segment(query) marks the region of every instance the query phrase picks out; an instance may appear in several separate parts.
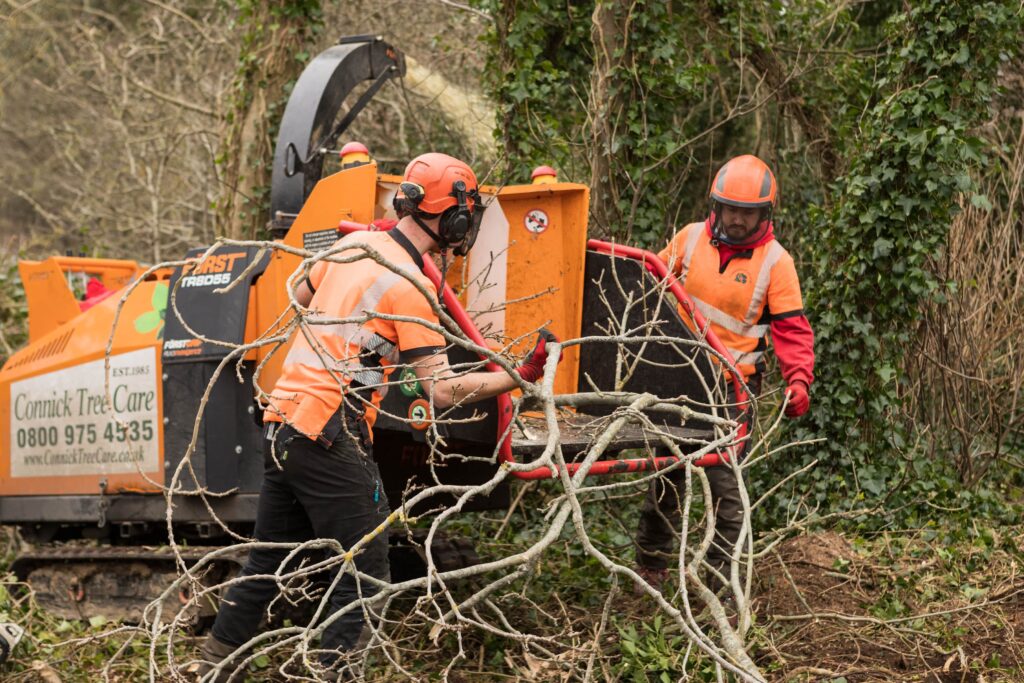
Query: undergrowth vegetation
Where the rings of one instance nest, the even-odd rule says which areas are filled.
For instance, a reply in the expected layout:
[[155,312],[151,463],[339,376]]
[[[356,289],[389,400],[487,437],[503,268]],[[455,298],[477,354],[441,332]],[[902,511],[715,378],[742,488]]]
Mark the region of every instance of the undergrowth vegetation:
[[[769,548],[762,533],[755,572],[754,627],[748,636],[751,653],[775,681],[893,681],[956,680],[1017,681],[1024,662],[1024,592],[1019,579],[1024,566],[1024,524],[998,525],[983,521],[949,526],[930,520],[914,528],[849,535],[825,531],[795,537]],[[631,585],[616,583],[568,536],[537,562],[531,573],[491,598],[511,624],[536,639],[535,648],[478,630],[444,633],[435,641],[424,627],[412,596],[394,613],[405,617],[389,624],[395,660],[413,676],[432,681],[462,648],[465,655],[452,681],[526,680],[547,681],[580,679],[589,671],[594,679],[645,682],[716,680],[713,665],[671,622],[663,619],[649,598],[636,596]],[[148,649],[131,629],[98,617],[88,621],[63,621],[38,608],[26,587],[7,580],[0,595],[0,619],[16,620],[29,630],[4,681],[88,680],[123,647],[109,680],[130,682],[145,677]],[[472,535],[484,560],[523,551],[545,527],[545,512],[558,491],[551,485],[534,483],[510,513],[474,513],[446,530],[450,533]],[[594,501],[590,536],[603,552],[628,562],[642,487],[630,495]],[[247,681],[281,680],[280,658],[261,656],[249,666]],[[400,676],[393,664],[379,659],[370,664],[367,681],[392,681]],[[194,641],[185,638],[175,650],[178,663],[190,660]],[[4,536],[4,562],[10,561],[19,541],[11,533]],[[470,594],[477,582],[450,585],[453,598]],[[154,652],[160,663],[167,660],[162,645]],[[678,587],[678,575],[671,573],[669,591]],[[47,670],[60,678],[37,678]]]

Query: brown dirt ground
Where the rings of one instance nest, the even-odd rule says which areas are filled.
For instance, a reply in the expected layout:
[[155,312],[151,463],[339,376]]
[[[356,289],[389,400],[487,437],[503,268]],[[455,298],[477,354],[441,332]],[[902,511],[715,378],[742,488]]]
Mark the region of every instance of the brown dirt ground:
[[[754,608],[766,642],[761,654],[764,667],[775,661],[774,681],[832,681],[843,677],[849,683],[892,681],[939,683],[994,683],[998,681],[1024,681],[1024,578],[1016,561],[993,562],[987,577],[971,576],[972,583],[986,577],[991,587],[985,595],[970,602],[955,588],[926,603],[912,599],[926,583],[939,581],[936,559],[908,558],[884,563],[853,548],[841,535],[829,532],[797,537],[783,543],[759,564]],[[894,584],[901,579],[912,588],[899,591],[898,597],[911,615],[926,615],[919,619],[883,622],[868,610],[895,592]],[[957,609],[946,616],[934,613]],[[819,617],[792,618],[813,613]]]

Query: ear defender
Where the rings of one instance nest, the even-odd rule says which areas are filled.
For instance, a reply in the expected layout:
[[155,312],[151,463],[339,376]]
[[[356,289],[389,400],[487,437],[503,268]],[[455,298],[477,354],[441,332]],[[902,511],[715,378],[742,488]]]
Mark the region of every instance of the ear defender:
[[415,212],[425,197],[425,191],[422,185],[409,181],[405,181],[400,184],[399,189],[394,198],[392,204],[396,213],[400,218]]
[[[440,234],[447,244],[454,244],[454,255],[459,256],[466,256],[475,242],[485,208],[482,204],[478,189],[467,190],[465,182],[459,180],[453,183],[451,196],[455,197],[457,203],[445,211],[440,218],[439,227]],[[471,208],[469,200],[473,202]]]
[[439,232],[448,244],[461,243],[465,238],[472,222],[472,214],[467,201],[466,185],[464,181],[458,180],[453,183],[451,195],[456,198],[457,203],[442,213],[439,224]]

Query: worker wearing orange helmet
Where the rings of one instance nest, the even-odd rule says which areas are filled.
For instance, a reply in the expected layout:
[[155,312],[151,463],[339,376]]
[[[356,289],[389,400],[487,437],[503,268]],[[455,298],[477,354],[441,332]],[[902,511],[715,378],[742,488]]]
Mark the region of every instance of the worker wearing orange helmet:
[[[345,263],[318,261],[296,292],[298,302],[325,319],[362,321],[308,326],[308,335],[296,335],[264,415],[273,449],[268,448],[254,534],[258,542],[295,543],[318,538],[335,540],[344,552],[362,543],[330,595],[330,616],[360,598],[371,598],[389,577],[387,532],[373,534],[391,513],[372,454],[372,429],[389,377],[402,365],[413,368],[422,387],[438,408],[490,398],[515,388],[518,382],[507,373],[473,372],[456,376],[449,368],[444,335],[412,318],[437,326],[435,286],[422,272],[424,254],[449,250],[465,255],[473,245],[484,211],[475,174],[466,163],[444,154],[430,153],[416,157],[408,165],[393,204],[399,219],[390,231],[351,233],[334,246],[354,245],[338,256],[357,256],[365,244],[390,263],[390,268],[368,257]],[[235,652],[253,637],[267,607],[279,590],[276,581],[253,579],[234,584],[225,597],[202,653],[207,666],[230,659],[220,675],[224,681],[243,656]],[[330,671],[342,666],[338,656],[354,648],[364,626],[364,609],[350,607],[323,630],[321,661]],[[253,549],[241,576],[274,575],[290,551],[278,548]],[[542,376],[550,333],[544,332],[526,361],[516,369],[521,378],[531,383]]]
[[[810,405],[809,390],[814,378],[813,332],[803,309],[801,290],[793,259],[776,239],[772,217],[777,198],[776,178],[765,162],[750,154],[731,159],[718,172],[710,189],[709,214],[705,221],[684,226],[659,254],[679,280],[733,358],[734,365],[754,395],[759,391],[769,336],[787,388],[786,416],[796,418],[806,413]],[[640,575],[658,585],[665,579],[680,514],[676,490],[683,478],[679,469],[654,482],[642,511],[637,541]],[[716,515],[716,538],[707,554],[711,587],[717,590],[729,576],[730,558],[742,526],[742,508],[738,484],[731,465],[706,468]]]

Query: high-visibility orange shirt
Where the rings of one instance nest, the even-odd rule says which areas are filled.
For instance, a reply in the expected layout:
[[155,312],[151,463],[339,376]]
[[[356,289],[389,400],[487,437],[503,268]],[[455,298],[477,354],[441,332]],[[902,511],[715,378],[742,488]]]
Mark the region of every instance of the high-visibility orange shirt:
[[[366,406],[366,420],[371,429],[386,389],[385,384],[397,364],[440,352],[447,346],[443,335],[422,323],[440,324],[431,304],[437,300],[436,287],[422,272],[423,258],[404,235],[397,231],[351,233],[339,242],[352,247],[337,253],[338,258],[369,253],[362,245],[370,248],[391,264],[390,268],[368,257],[346,263],[320,261],[311,269],[308,282],[314,293],[308,307],[311,311],[304,330],[297,331],[264,417],[268,421],[284,421],[312,439],[318,438],[328,421],[340,408],[344,390],[353,382],[372,389],[370,406]],[[418,319],[414,321],[383,319],[380,314]],[[430,302],[414,284],[419,284],[431,298]]]
[[[681,229],[658,255],[677,277],[713,330],[732,355],[737,368],[747,379],[764,370],[763,356],[767,346],[767,336],[772,321],[803,315],[803,305],[799,281],[792,257],[774,238],[745,250],[741,250],[723,264],[718,251],[706,229],[706,223],[692,223]],[[684,320],[689,318],[680,306],[680,313]]]

